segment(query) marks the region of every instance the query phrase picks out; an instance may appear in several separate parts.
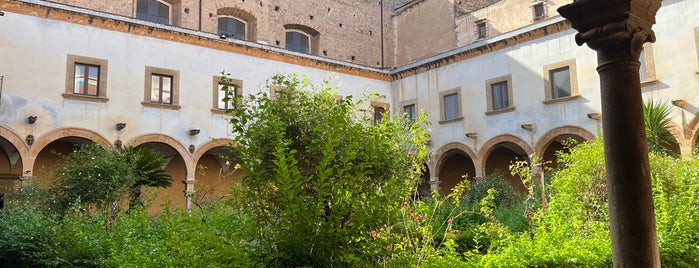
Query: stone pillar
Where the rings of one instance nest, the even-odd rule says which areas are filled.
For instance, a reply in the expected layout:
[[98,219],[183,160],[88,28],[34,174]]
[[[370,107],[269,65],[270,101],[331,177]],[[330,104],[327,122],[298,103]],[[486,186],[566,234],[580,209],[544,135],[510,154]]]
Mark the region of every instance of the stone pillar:
[[572,27],[580,32],[574,37],[579,46],[586,42],[590,48],[597,51],[601,90],[603,135],[606,161],[608,200],[610,215],[610,227],[614,267],[661,267],[657,242],[651,184],[642,108],[642,102],[639,73],[639,58],[642,44],[656,40],[650,26],[655,23],[655,15],[661,4],[661,0],[577,0],[558,9],[559,13],[572,22]]
[[195,178],[191,177],[193,178],[188,177],[186,180],[182,181],[185,185],[185,189],[184,193],[186,200],[185,211],[187,212],[191,212],[192,204],[192,198],[194,197],[195,193],[194,185],[196,181],[195,182]]
[[430,191],[439,190],[440,188],[439,184],[441,183],[441,182],[438,177],[432,176],[434,177],[430,177],[430,182],[429,180],[430,187]]

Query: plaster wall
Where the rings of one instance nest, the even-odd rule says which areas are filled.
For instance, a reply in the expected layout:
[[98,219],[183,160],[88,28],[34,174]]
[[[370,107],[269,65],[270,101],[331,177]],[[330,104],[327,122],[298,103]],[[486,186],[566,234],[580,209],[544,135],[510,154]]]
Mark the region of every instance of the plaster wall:
[[[125,141],[146,133],[160,133],[173,137],[184,145],[193,144],[198,146],[212,139],[230,136],[230,128],[223,115],[212,113],[213,99],[213,77],[223,70],[231,74],[231,78],[243,80],[245,94],[252,94],[266,89],[266,82],[272,75],[282,73],[298,73],[308,75],[313,81],[320,82],[326,78],[339,85],[339,95],[360,95],[364,92],[375,91],[391,99],[390,82],[383,81],[323,70],[170,41],[12,13],[5,13],[2,23],[13,27],[0,27],[0,36],[13,36],[0,39],[0,75],[4,76],[2,100],[0,104],[0,123],[15,131],[22,137],[32,133],[36,138],[56,128],[71,127],[90,129],[112,141],[119,139]],[[103,59],[108,61],[107,87],[107,102],[103,103],[66,99],[62,95],[65,91],[66,71],[67,54]],[[145,66],[157,67],[179,71],[180,92],[179,97],[180,108],[175,110],[147,107],[141,104],[144,99]],[[32,126],[24,121],[28,115],[37,115],[39,119]],[[114,127],[117,122],[127,122],[126,130],[116,131]],[[201,134],[194,136],[188,135],[189,128],[200,128]]]
[[[600,121],[589,119],[587,113],[604,113],[600,109],[599,79],[596,72],[597,62],[595,52],[587,47],[580,47],[575,44],[573,29],[560,32],[463,60],[398,79],[393,82],[395,107],[406,101],[415,101],[419,109],[424,109],[432,123],[432,147],[435,151],[449,143],[456,142],[464,144],[480,155],[481,145],[499,135],[510,134],[520,138],[534,148],[550,130],[568,125],[577,126],[593,134],[598,134],[602,131]],[[657,23],[654,28],[658,40],[652,45],[656,79],[643,83],[643,98],[667,101],[681,99],[688,103],[684,108],[672,107],[672,119],[679,141],[685,143],[682,133],[689,133],[690,139],[693,133],[688,124],[699,111],[699,96],[694,89],[699,87],[699,76],[697,72],[697,44],[695,40],[695,30],[699,24],[686,23],[699,11],[699,3],[692,1],[665,1],[657,16]],[[544,66],[567,60],[575,60],[577,83],[579,97],[545,105]],[[506,75],[512,75],[513,101],[514,111],[487,115],[486,80]],[[460,87],[461,93],[461,107],[463,119],[453,122],[440,122],[440,92]],[[535,126],[533,131],[522,129],[520,125],[529,123]],[[467,138],[464,133],[478,132],[478,139]]]

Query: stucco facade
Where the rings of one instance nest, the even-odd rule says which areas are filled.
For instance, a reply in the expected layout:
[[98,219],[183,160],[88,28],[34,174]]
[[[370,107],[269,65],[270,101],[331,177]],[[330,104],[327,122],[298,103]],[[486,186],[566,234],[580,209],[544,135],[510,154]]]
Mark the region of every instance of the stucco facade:
[[[177,206],[188,207],[203,193],[222,193],[237,175],[225,165],[226,151],[222,149],[230,140],[230,126],[217,106],[216,77],[224,70],[242,86],[244,96],[267,89],[267,79],[277,73],[300,73],[318,82],[326,78],[338,84],[340,96],[377,92],[387,97],[379,102],[399,114],[407,104],[427,112],[432,134],[430,145],[433,157],[427,161],[429,183],[449,189],[465,176],[475,179],[504,169],[515,159],[524,160],[535,153],[550,161],[565,139],[589,140],[604,131],[601,127],[600,91],[594,51],[576,45],[570,24],[555,13],[555,8],[570,1],[545,1],[547,16],[533,21],[530,0],[478,1],[475,11],[466,9],[463,2],[446,0],[390,1],[263,1],[202,1],[201,31],[199,27],[199,1],[166,2],[179,10],[171,26],[134,19],[134,1],[30,0],[24,1],[0,0],[0,62],[0,187],[14,185],[21,180],[51,181],[46,171],[57,159],[51,151],[69,152],[72,145],[92,141],[107,147],[146,146],[169,156],[168,168],[175,176],[173,187],[161,191],[158,202],[164,202],[166,192]],[[682,156],[690,156],[697,143],[699,94],[693,89],[699,86],[699,25],[693,18],[699,11],[699,2],[690,0],[664,0],[654,28],[658,41],[644,47],[642,92],[647,99],[673,101],[672,122]],[[305,25],[320,32],[317,53],[305,54],[284,50],[284,25]],[[221,39],[216,32],[218,16],[254,17],[255,26],[248,40]],[[100,67],[100,94],[89,97],[73,94],[75,63]],[[173,80],[172,104],[151,103],[152,74],[165,75]],[[484,19],[492,29],[486,37],[473,39],[473,21]],[[563,71],[569,82],[563,96],[551,88],[559,86],[553,74]],[[515,187],[522,189],[518,177],[505,176]],[[121,130],[116,123],[127,123]]]

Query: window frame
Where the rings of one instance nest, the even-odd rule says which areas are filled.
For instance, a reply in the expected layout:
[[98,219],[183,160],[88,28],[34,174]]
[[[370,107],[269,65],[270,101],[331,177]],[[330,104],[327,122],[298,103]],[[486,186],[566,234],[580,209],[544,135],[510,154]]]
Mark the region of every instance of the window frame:
[[[213,76],[212,87],[213,85],[213,100],[212,107],[211,111],[216,114],[224,114],[228,108],[222,108],[219,106],[220,102],[219,102],[222,97],[221,92],[221,86],[223,85],[221,82],[221,76]],[[243,80],[238,79],[227,78],[230,79],[231,85],[237,85],[237,88],[235,88],[235,97],[239,96],[243,96]]]
[[[464,120],[463,119],[462,96],[460,86],[449,90],[441,91],[439,95],[440,97],[440,119],[439,123],[441,124]],[[453,118],[446,119],[446,114],[445,97],[452,95],[452,94],[456,94],[457,104],[457,117]]]
[[[546,1],[536,1],[531,4],[532,16],[532,21],[538,21],[547,18],[547,10]],[[537,7],[541,7],[541,16],[537,16]]]
[[[510,74],[502,76],[493,78],[486,81],[485,84],[487,104],[487,108],[486,115],[490,115],[508,112],[515,110],[513,94],[512,76]],[[507,106],[499,109],[495,109],[494,105],[493,92],[493,85],[499,84],[501,83],[505,83],[507,90]]]
[[[311,54],[312,48],[312,36],[309,34],[305,32],[293,29],[289,29],[285,31],[285,49],[294,52],[306,54]],[[305,37],[306,37],[307,43],[308,43],[307,52],[303,52],[290,49],[289,46],[288,39],[287,35],[290,33],[294,33],[299,34]]]
[[[144,98],[142,102],[142,106],[149,107],[160,108],[177,110],[181,108],[179,105],[179,91],[180,87],[179,80],[179,71],[175,70],[168,69],[156,67],[146,66],[145,69],[144,94]],[[167,76],[172,77],[171,86],[171,103],[153,102],[151,100],[151,94],[152,76],[155,75]]]
[[[66,71],[65,90],[62,96],[66,99],[85,101],[105,103],[109,100],[107,97],[107,83],[108,61],[104,59],[95,58],[69,54],[67,56]],[[95,66],[99,67],[98,78],[98,91],[97,95],[80,94],[74,93],[75,77],[75,65],[77,64]]]
[[[414,122],[416,119],[419,113],[419,112],[416,99],[409,99],[411,100],[407,100],[400,103],[401,107],[401,113],[406,114],[406,116],[411,122]],[[409,115],[406,111],[406,107],[408,107],[409,106],[413,106],[413,116],[411,117],[407,117]]]
[[[544,81],[545,97],[544,104],[549,104],[577,99],[580,97],[578,90],[577,73],[576,64],[575,59],[567,60],[555,63],[544,66],[543,73]],[[570,80],[570,96],[555,98],[553,98],[551,72],[559,69],[566,68],[567,66],[569,74]]]
[[[370,103],[372,109],[371,110],[372,114],[371,115],[371,119],[372,125],[377,125],[387,121],[390,120],[390,104],[388,103],[384,100],[372,100]],[[379,122],[377,123],[376,113],[377,109],[383,109],[382,115]]]
[[[173,3],[167,2],[169,1],[153,0],[144,0],[147,1],[153,1],[164,5],[168,7],[168,21],[165,25],[173,25],[174,23],[174,15],[173,11],[174,7]],[[147,19],[138,17],[139,12],[138,7],[138,1],[140,0],[134,0],[134,18],[154,23],[162,24],[164,23],[151,21]]]
[[[248,40],[248,35],[249,27],[248,22],[244,20],[234,16],[228,15],[218,15],[217,22],[217,34],[221,36],[222,33],[220,29],[220,23],[221,19],[231,19],[240,22],[243,26],[244,33],[242,38],[238,38],[236,34],[233,35],[233,38],[239,40]],[[229,37],[231,37],[232,36],[228,33],[224,33]]]
[[482,19],[474,21],[475,27],[475,36],[477,40],[479,40],[487,38],[488,34],[487,27],[487,23],[486,19]]

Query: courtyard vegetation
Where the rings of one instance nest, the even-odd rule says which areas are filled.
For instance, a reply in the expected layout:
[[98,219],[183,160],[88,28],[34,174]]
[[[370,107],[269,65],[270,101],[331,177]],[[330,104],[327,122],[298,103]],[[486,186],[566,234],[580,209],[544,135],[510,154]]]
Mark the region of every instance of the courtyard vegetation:
[[[7,208],[0,213],[0,266],[7,267],[607,267],[612,266],[603,148],[601,139],[577,144],[570,142],[567,150],[559,153],[556,167],[542,180],[532,172],[537,161],[512,163],[512,172],[521,176],[527,189],[524,193],[516,192],[500,172],[475,180],[466,178],[445,197],[438,190],[426,196],[417,193],[425,162],[429,157],[427,146],[429,124],[424,114],[414,119],[399,116],[375,125],[371,124],[368,101],[379,96],[338,99],[331,83],[312,84],[306,78],[295,76],[275,76],[271,82],[276,88],[273,94],[261,93],[245,99],[228,94],[224,100],[231,102],[230,116],[235,139],[230,161],[244,173],[225,196],[212,196],[209,205],[196,207],[189,213],[165,203],[155,215],[147,213],[148,200],[141,198],[139,189],[144,186],[167,187],[172,179],[160,169],[158,155],[132,148],[110,151],[93,144],[78,148],[55,169],[56,185],[47,189],[25,184],[7,198]],[[699,159],[678,159],[666,150],[657,148],[649,153],[650,158],[657,230],[662,262],[665,267],[699,267]],[[665,140],[663,132],[653,136]],[[232,85],[223,87],[230,93]]]

